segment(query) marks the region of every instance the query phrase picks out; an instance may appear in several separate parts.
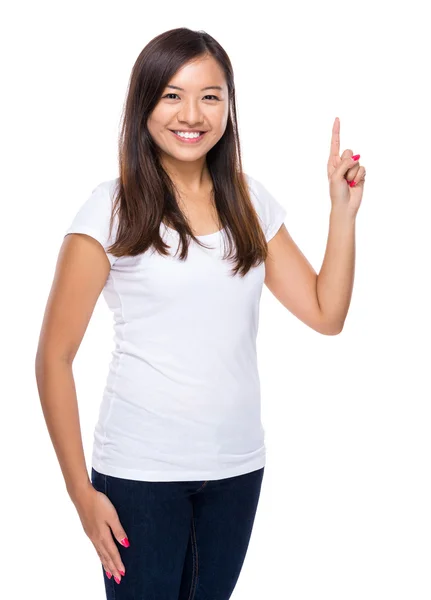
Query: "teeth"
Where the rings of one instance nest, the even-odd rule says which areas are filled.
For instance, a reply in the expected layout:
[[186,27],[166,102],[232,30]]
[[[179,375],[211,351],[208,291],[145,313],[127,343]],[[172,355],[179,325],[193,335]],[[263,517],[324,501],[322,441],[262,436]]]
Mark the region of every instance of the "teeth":
[[175,131],[175,133],[181,137],[190,138],[195,138],[200,137],[201,134],[198,132],[193,132],[191,133],[187,132],[183,132]]

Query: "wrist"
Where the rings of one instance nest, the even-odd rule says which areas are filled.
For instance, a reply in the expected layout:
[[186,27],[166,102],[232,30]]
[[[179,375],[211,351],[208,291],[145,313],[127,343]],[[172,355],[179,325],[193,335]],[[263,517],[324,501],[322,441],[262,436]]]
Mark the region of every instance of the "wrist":
[[81,484],[68,487],[67,488],[68,493],[70,498],[75,505],[81,502],[90,494],[96,490],[89,479],[86,481],[81,483]]
[[332,206],[330,213],[330,218],[333,219],[346,221],[354,224],[356,220],[356,216],[357,212],[352,212],[348,207],[342,206]]

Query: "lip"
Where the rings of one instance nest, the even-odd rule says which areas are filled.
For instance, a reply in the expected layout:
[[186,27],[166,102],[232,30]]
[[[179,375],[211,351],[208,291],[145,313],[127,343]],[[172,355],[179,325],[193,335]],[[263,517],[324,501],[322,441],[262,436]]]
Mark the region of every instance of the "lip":
[[207,132],[203,131],[199,137],[195,139],[189,138],[190,139],[183,138],[179,136],[172,130],[170,130],[175,138],[178,140],[183,143],[190,144],[196,144],[201,142]]
[[206,130],[190,129],[180,129],[176,130],[169,130],[172,131],[179,131],[185,133],[185,132],[190,133],[194,133],[203,131],[207,131]]

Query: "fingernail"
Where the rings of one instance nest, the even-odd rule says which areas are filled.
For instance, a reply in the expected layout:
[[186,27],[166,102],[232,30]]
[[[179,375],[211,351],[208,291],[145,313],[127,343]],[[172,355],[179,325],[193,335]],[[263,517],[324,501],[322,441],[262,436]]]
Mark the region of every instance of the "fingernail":
[[109,579],[111,579],[112,575],[109,571],[105,571],[106,574]]
[[114,580],[115,580],[117,584],[119,584],[121,580],[119,579],[115,576],[114,575]]
[[123,577],[125,575],[125,571],[119,570],[119,572]]
[[127,537],[126,537],[121,540],[121,544],[126,547],[129,547],[130,545],[130,544]]
[[352,181],[349,183],[350,187],[354,187],[356,184],[356,182],[354,181]]
[[353,158],[351,159],[355,161],[359,160],[360,156],[359,153],[358,155],[354,155],[350,158]]

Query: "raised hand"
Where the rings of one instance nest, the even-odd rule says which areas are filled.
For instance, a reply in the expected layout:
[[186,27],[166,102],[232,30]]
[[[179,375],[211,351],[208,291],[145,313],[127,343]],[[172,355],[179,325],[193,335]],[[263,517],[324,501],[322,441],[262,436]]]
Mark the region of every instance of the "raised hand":
[[359,154],[355,156],[358,160],[352,159],[353,153],[350,149],[345,150],[340,158],[340,122],[337,116],[333,124],[330,151],[327,167],[327,171],[330,188],[331,203],[333,208],[345,208],[351,214],[355,216],[360,206],[362,199],[365,177],[365,168],[359,165]]

